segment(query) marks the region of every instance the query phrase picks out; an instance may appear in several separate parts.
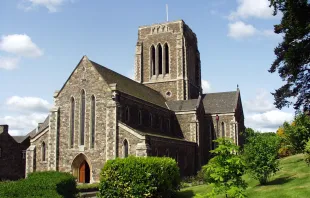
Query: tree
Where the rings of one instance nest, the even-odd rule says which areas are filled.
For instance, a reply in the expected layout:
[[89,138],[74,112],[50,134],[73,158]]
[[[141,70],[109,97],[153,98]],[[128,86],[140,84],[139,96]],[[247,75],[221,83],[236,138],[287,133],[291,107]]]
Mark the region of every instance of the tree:
[[245,164],[242,158],[238,153],[239,147],[233,143],[233,140],[229,139],[220,138],[214,141],[214,142],[218,143],[218,147],[214,150],[210,151],[216,155],[210,160],[208,164],[203,167],[203,172],[204,170],[206,182],[210,183],[213,187],[212,192],[207,196],[214,196],[218,194],[225,193],[227,197],[245,197],[244,192],[247,185],[246,184],[242,177],[245,171]]
[[298,114],[300,115],[297,115],[294,121],[290,124],[286,121],[283,125],[285,136],[286,141],[289,145],[293,153],[301,153],[304,151],[306,143],[309,141],[310,137],[310,119],[307,115],[303,114]]
[[247,165],[247,169],[251,176],[255,179],[259,181],[262,186],[267,183],[268,179],[272,174],[276,173],[279,169],[279,163],[277,157],[279,146],[279,138],[273,133],[258,133],[258,131],[255,135],[248,139],[248,143],[244,145],[244,149],[243,153],[245,161]]
[[278,151],[278,155],[280,158],[290,156],[292,154],[290,145],[285,134],[285,132],[283,126],[282,126],[277,130],[276,135],[279,137],[280,141],[280,147]]
[[283,40],[274,50],[276,57],[269,71],[269,72],[273,73],[278,70],[279,76],[287,83],[272,93],[274,95],[276,107],[280,109],[293,103],[288,100],[293,97],[297,99],[293,107],[298,110],[303,107],[305,111],[310,109],[310,34],[310,4],[308,0],[269,0],[271,5],[274,9],[274,16],[280,11],[283,15],[280,24],[274,26],[274,32],[277,34],[283,34]]
[[246,128],[244,133],[245,143],[247,142],[247,138],[248,139],[254,135],[255,133],[255,131],[251,128]]

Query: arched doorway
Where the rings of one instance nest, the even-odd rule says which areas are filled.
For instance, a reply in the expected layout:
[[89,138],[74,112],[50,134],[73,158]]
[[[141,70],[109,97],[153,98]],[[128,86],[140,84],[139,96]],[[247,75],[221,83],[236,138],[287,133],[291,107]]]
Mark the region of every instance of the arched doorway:
[[77,182],[82,183],[90,183],[91,177],[91,167],[88,160],[84,154],[80,154],[74,158],[72,165],[72,170],[73,176],[75,176],[77,178]]
[[79,168],[79,183],[89,183],[90,181],[90,169],[88,163],[84,160],[81,164]]

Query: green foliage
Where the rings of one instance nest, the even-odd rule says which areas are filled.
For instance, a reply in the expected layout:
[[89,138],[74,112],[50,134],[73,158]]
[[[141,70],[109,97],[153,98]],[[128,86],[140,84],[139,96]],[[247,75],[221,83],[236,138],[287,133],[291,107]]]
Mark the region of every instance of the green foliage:
[[310,165],[310,140],[309,140],[306,145],[305,148],[304,153],[305,151],[305,160],[309,167]]
[[133,156],[123,159],[109,160],[102,169],[100,181],[98,197],[107,198],[132,197],[136,198],[149,197],[162,197],[167,198],[171,197],[179,190],[180,184],[180,173],[176,161],[170,158],[148,157],[131,157]]
[[303,114],[301,114],[297,116],[292,124],[285,122],[283,125],[285,136],[285,140],[293,153],[302,153],[304,150],[306,144],[310,138],[310,119],[307,115]]
[[59,198],[74,198],[77,192],[75,178],[71,174],[52,171],[47,172],[38,172],[29,174],[28,178],[13,182],[8,182],[0,183],[0,197],[14,197],[21,198],[36,197]]
[[93,183],[91,184],[81,184],[77,185],[77,190],[80,192],[89,192],[98,191],[99,187],[99,183]]
[[310,4],[309,0],[270,0],[270,5],[274,7],[274,12],[275,16],[279,11],[283,14],[280,24],[274,26],[274,32],[278,34],[283,34],[283,40],[274,50],[276,57],[269,71],[272,73],[278,70],[279,76],[287,83],[275,91],[274,95],[276,107],[280,109],[293,103],[288,100],[293,97],[297,99],[293,107],[297,110],[304,106],[305,111],[310,109],[310,88],[309,84],[310,80],[310,36]]
[[280,145],[280,139],[276,134],[272,133],[257,133],[249,139],[248,143],[244,145],[243,155],[247,165],[247,169],[252,177],[257,180],[263,185],[267,183],[268,179],[272,174],[276,173],[279,169],[278,152]]
[[203,167],[203,170],[205,174],[205,179],[207,183],[211,183],[213,186],[212,192],[207,195],[212,197],[216,196],[215,195],[223,193],[230,197],[244,197],[244,191],[247,186],[242,177],[245,171],[245,164],[243,158],[239,155],[238,150],[239,152],[239,147],[233,143],[232,139],[226,139],[220,138],[214,141],[218,144],[217,149],[210,151],[216,155],[210,160],[208,164]]
[[243,137],[244,135],[245,141],[246,144],[247,140],[255,134],[255,131],[251,128],[246,128]]

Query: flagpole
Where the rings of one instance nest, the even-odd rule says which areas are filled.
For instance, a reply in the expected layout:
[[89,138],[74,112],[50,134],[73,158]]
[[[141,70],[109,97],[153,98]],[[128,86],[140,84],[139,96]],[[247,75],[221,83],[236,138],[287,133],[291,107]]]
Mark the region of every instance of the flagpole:
[[166,4],[166,16],[167,18],[166,19],[168,23],[168,4]]

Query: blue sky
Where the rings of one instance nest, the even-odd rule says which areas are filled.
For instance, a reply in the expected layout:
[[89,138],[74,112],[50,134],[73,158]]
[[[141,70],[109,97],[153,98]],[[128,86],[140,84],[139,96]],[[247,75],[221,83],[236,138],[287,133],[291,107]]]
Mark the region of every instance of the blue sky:
[[267,71],[275,57],[273,51],[274,47],[282,40],[281,36],[273,34],[273,25],[278,23],[280,18],[271,16],[272,11],[268,6],[268,0],[198,0],[194,1],[176,0],[140,1],[70,0],[0,0],[0,77],[1,81],[0,104],[0,124],[9,124],[11,135],[25,134],[35,127],[37,123],[43,121],[53,103],[53,91],[60,89],[83,55],[87,55],[91,59],[129,77],[133,75],[135,46],[139,26],[162,22],[166,21],[165,5],[169,4],[169,21],[183,19],[197,35],[202,67],[202,78],[205,92],[216,92],[236,90],[238,83],[241,91],[247,126],[264,131],[274,130],[286,120],[291,120],[293,116],[293,109],[276,110],[273,104],[273,99],[270,93],[283,84],[278,74],[271,74]]

